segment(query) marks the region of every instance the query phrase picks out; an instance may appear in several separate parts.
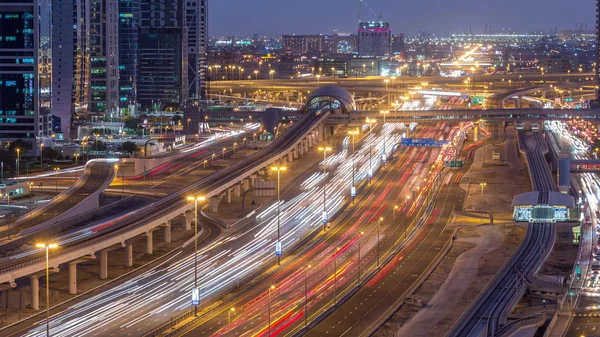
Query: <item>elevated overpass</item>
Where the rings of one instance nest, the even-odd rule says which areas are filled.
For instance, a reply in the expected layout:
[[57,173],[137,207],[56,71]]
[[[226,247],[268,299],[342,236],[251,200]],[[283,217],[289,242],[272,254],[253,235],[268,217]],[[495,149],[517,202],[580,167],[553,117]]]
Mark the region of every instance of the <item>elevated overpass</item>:
[[[529,108],[525,109],[488,109],[484,110],[476,109],[432,110],[404,111],[390,111],[385,118],[391,121],[413,122],[426,121],[470,121],[482,119],[489,121],[533,121],[556,120],[566,120],[576,117],[593,121],[600,121],[600,109],[554,109]],[[241,119],[247,119],[251,116],[253,120],[262,121],[262,112],[236,111],[216,111],[214,112],[200,112],[202,118],[206,117],[210,123],[224,123],[237,122]],[[351,111],[347,113],[330,114],[324,122],[327,124],[363,123],[366,118],[381,118],[380,111]],[[282,110],[279,117],[284,120],[299,120],[303,115],[302,111],[290,110]]]
[[22,238],[28,237],[49,227],[62,220],[73,217],[99,207],[99,196],[110,184],[114,178],[116,173],[115,165],[119,159],[92,159],[85,165],[83,175],[69,188],[55,197],[48,203],[26,214],[15,222],[8,225],[7,232],[7,237],[0,241],[0,245],[5,249],[11,247],[11,243],[18,245]]
[[[354,102],[349,94],[332,97],[324,94],[307,107],[307,112],[303,118],[288,129],[284,135],[274,141],[263,150],[217,172],[182,190],[159,201],[131,212],[118,220],[102,223],[90,230],[96,235],[61,248],[50,255],[50,266],[53,272],[60,272],[59,265],[69,264],[69,291],[73,294],[77,293],[77,264],[85,257],[94,258],[99,257],[100,279],[107,278],[107,262],[109,250],[124,248],[126,265],[133,266],[133,249],[132,238],[142,234],[146,236],[146,253],[153,254],[153,230],[165,229],[164,241],[171,242],[171,222],[178,217],[185,217],[185,230],[191,230],[194,205],[186,200],[189,195],[201,195],[207,198],[211,207],[216,207],[223,198],[229,198],[232,192],[238,194],[243,190],[247,190],[258,175],[268,170],[268,166],[275,162],[286,162],[300,157],[311,147],[324,139],[325,130],[322,125],[333,107],[343,112],[353,109]],[[0,263],[0,283],[8,283],[15,288],[18,278],[30,277],[32,282],[32,301],[34,310],[39,308],[39,273],[45,269],[45,259],[41,251],[32,258],[17,259]]]

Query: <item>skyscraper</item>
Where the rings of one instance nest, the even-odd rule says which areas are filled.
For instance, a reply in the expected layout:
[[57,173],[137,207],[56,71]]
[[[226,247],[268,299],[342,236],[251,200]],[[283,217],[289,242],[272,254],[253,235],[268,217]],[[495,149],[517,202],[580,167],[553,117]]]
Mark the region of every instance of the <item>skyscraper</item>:
[[187,57],[182,44],[185,40],[183,34],[184,27],[182,7],[182,0],[144,0],[140,5],[139,58],[138,87],[138,102],[145,108],[152,108],[152,104],[158,104],[162,107],[179,107],[182,102],[182,94],[187,95],[187,65],[183,65]]
[[37,132],[37,121],[39,109],[38,102],[39,98],[38,57],[39,39],[37,18],[38,14],[36,0],[19,0],[14,2],[3,0],[0,4],[0,31],[3,37],[0,41],[0,53],[5,61],[0,64],[0,142],[4,143],[22,139],[27,143],[28,151],[35,148]]
[[87,111],[89,104],[90,65],[89,44],[89,17],[87,13],[86,0],[52,0],[52,84],[51,92],[52,96],[51,113],[56,117],[60,118],[60,129],[65,139],[70,138],[70,128],[74,113],[82,113]]
[[139,47],[138,39],[139,29],[138,31],[139,21],[139,0],[119,0],[119,25],[118,29],[119,59],[119,104],[121,109],[127,108],[130,104],[134,104],[137,100],[137,86]]
[[204,97],[206,70],[206,53],[207,31],[206,19],[207,17],[207,0],[187,0],[184,2],[185,10],[185,23],[183,33],[187,38],[187,54],[184,59],[187,64],[187,71],[183,73],[187,75],[187,99],[205,99]]
[[169,107],[178,108],[187,105],[190,100],[205,99],[206,82],[207,0],[145,0],[140,2],[139,51],[139,65],[137,87],[138,102],[146,109],[155,104],[159,104],[161,108]]
[[89,8],[89,34],[91,81],[90,103],[89,110],[93,113],[107,115],[111,117],[117,117],[119,112],[119,83],[118,64],[119,60],[118,53],[118,0],[88,0]]
[[359,24],[358,37],[358,48],[359,56],[364,57],[378,57],[390,55],[391,43],[391,30],[388,23],[379,21],[377,22],[362,22]]

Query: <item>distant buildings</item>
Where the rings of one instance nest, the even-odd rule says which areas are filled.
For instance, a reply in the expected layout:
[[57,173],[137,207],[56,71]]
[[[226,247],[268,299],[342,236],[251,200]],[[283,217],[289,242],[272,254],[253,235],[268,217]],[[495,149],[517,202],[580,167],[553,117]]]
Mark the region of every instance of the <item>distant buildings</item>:
[[379,57],[391,55],[392,36],[391,29],[388,22],[362,22],[359,24],[358,37],[358,54],[362,57]]
[[575,58],[568,55],[560,54],[555,54],[539,59],[538,63],[538,67],[545,73],[567,73],[573,71],[578,71],[577,62]]
[[357,37],[355,34],[334,32],[332,35],[319,35],[315,34],[309,35],[282,35],[282,47],[283,51],[289,51],[295,54],[305,55],[312,54],[326,54],[330,55],[335,54],[350,54],[356,51],[357,47]]

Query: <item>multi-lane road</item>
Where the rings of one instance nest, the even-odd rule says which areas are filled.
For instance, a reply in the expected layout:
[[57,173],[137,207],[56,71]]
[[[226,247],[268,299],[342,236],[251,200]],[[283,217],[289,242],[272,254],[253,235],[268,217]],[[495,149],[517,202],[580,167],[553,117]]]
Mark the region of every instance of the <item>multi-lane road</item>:
[[[428,227],[435,219],[439,219],[440,209],[428,206],[434,189],[433,178],[439,173],[439,165],[429,173],[429,169],[433,163],[439,163],[439,149],[412,149],[404,149],[394,161],[390,162],[365,195],[361,197],[331,226],[331,230],[315,238],[283,262],[281,267],[258,277],[259,281],[241,290],[241,295],[205,315],[192,327],[182,333],[192,336],[225,334],[229,332],[242,335],[267,335],[270,329],[272,335],[291,335],[303,329],[305,320],[311,323],[356,288],[357,283],[371,287],[372,281],[367,282],[367,277],[377,269],[378,261],[382,265],[404,241],[405,233],[410,235],[415,228]],[[417,134],[424,136],[441,136],[443,128],[438,125],[437,130],[432,127],[425,127]],[[235,308],[231,325],[228,318],[231,307]],[[401,221],[407,228],[401,225],[400,212],[411,215]],[[363,141],[363,146],[368,146],[369,138]],[[416,241],[423,237],[418,233]]]

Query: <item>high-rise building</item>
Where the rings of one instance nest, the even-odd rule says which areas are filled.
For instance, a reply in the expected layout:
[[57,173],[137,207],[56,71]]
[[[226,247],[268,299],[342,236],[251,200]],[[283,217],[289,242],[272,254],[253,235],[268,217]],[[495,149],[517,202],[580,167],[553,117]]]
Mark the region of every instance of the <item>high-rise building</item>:
[[204,99],[206,88],[207,54],[206,46],[208,42],[207,31],[207,0],[145,0],[140,2],[139,49],[139,63],[137,87],[138,102],[146,109],[157,104],[164,108],[168,107],[179,108],[188,104],[190,100]]
[[360,57],[381,57],[390,55],[391,43],[391,29],[388,22],[362,22],[359,24],[358,37],[358,52]]
[[51,109],[52,115],[60,119],[60,130],[63,134],[64,139],[69,139],[72,120],[75,113],[82,113],[88,110],[90,95],[90,61],[89,38],[89,23],[86,6],[88,2],[84,0],[52,0],[52,32],[51,36],[52,42],[52,84],[51,88],[52,100]]
[[139,4],[139,0],[119,0],[119,21],[118,30],[119,84],[119,105],[121,110],[126,109],[132,104],[135,104],[137,100],[137,83],[138,69],[139,47],[138,40]]
[[139,65],[138,78],[138,102],[146,109],[156,104],[162,107],[178,107],[183,103],[182,94],[187,95],[187,90],[181,90],[188,87],[187,74],[188,65],[183,63],[187,58],[187,53],[183,52],[188,48],[183,48],[184,36],[184,27],[182,5],[183,0],[145,0],[140,5]]
[[392,35],[392,42],[391,53],[395,55],[401,54],[405,52],[405,48],[404,35],[402,34],[394,34],[396,35]]
[[187,63],[187,80],[187,91],[186,98],[192,100],[205,99],[205,90],[206,68],[207,64],[206,60],[207,50],[206,52],[207,36],[207,0],[187,0],[184,2],[185,22],[183,35],[187,36],[186,41],[186,45],[187,55],[184,55],[184,62]]
[[328,37],[329,39],[329,54],[350,54],[355,52],[357,48],[357,34],[338,32],[334,31],[334,34]]
[[0,51],[3,60],[0,64],[0,143],[4,144],[20,139],[27,143],[28,151],[36,148],[36,140],[38,123],[39,101],[38,55],[39,49],[38,16],[37,4],[35,0],[26,0],[10,1],[2,0],[0,4]]
[[119,97],[118,48],[118,0],[88,0],[89,8],[89,35],[91,78],[90,104],[89,109],[92,113],[106,115],[110,117],[116,117],[119,113]]
[[[600,88],[600,0],[596,0],[596,46],[597,48],[595,69],[597,82]],[[600,89],[598,89],[597,94],[597,99],[600,100]]]

